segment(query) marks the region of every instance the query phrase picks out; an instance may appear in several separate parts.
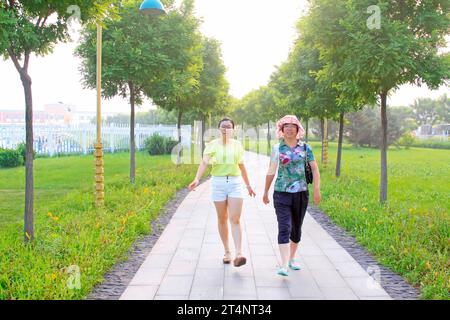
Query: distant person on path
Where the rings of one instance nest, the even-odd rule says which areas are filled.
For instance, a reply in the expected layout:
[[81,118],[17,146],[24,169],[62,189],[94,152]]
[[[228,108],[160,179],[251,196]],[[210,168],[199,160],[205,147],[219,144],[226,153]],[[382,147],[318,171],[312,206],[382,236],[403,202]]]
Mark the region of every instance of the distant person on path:
[[234,241],[236,253],[234,261],[234,266],[239,267],[247,262],[242,250],[242,227],[240,223],[243,201],[243,182],[244,182],[249,195],[254,197],[256,195],[250,184],[247,173],[243,160],[244,150],[242,145],[238,140],[232,139],[235,125],[233,121],[229,118],[224,118],[219,123],[219,127],[221,134],[221,138],[214,140],[207,144],[204,153],[202,161],[199,167],[195,178],[189,186],[190,191],[194,190],[197,186],[206,169],[208,164],[212,164],[211,178],[212,192],[211,197],[215,205],[218,218],[218,228],[225,252],[222,263],[229,264],[232,259],[228,238],[228,220],[230,220],[232,236]]
[[278,174],[275,182],[273,198],[278,224],[278,241],[281,258],[281,265],[277,271],[278,275],[288,276],[288,267],[293,270],[301,270],[295,258],[298,246],[301,239],[301,229],[308,204],[309,196],[308,185],[305,174],[305,165],[307,160],[310,165],[313,174],[314,192],[314,200],[315,204],[319,204],[321,198],[320,191],[320,174],[311,147],[307,144],[301,141],[305,131],[296,116],[292,115],[288,115],[277,121],[277,136],[280,140],[272,149],[269,167],[266,177],[265,189],[262,201],[266,204],[270,203],[268,193],[278,167]]

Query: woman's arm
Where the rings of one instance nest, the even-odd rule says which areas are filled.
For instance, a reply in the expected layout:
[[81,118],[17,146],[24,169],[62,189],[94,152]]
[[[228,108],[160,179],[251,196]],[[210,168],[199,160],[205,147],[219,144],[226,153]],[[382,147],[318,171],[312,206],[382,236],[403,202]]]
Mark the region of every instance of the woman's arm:
[[250,180],[249,182],[247,171],[245,166],[244,163],[240,163],[239,166],[242,176],[243,179],[245,183],[248,190],[250,196],[257,196],[250,185]]
[[310,161],[309,163],[311,167],[313,175],[314,195],[314,202],[317,206],[319,204],[321,199],[320,188],[320,175],[318,166],[316,161]]
[[194,190],[197,185],[198,187],[199,182],[203,175],[207,167],[210,160],[210,155],[204,155],[204,156],[201,163],[200,164],[195,177],[193,181],[189,185],[189,189],[190,191]]
[[277,163],[270,161],[270,162],[267,174],[266,173],[265,186],[263,198],[263,202],[267,205],[270,201],[268,195],[269,190],[275,176],[275,175],[277,168]]

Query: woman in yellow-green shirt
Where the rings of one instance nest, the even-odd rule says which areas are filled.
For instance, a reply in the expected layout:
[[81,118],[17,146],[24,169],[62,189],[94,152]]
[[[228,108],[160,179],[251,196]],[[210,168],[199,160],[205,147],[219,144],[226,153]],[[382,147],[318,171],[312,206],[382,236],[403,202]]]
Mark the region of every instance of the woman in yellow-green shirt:
[[228,220],[230,220],[232,236],[235,244],[236,254],[234,261],[234,265],[238,267],[246,264],[246,259],[242,251],[242,228],[240,222],[244,195],[243,194],[243,182],[244,182],[250,196],[256,196],[250,185],[246,169],[243,160],[244,149],[239,141],[232,139],[234,132],[234,121],[228,118],[224,118],[219,123],[219,127],[221,134],[221,138],[214,140],[207,144],[204,153],[203,159],[200,165],[194,180],[189,186],[189,190],[194,190],[202,176],[208,164],[212,164],[211,181],[212,189],[212,193],[211,197],[215,205],[218,217],[218,225],[220,236],[224,246],[225,252],[223,262],[227,264],[231,262],[231,253],[228,241]]

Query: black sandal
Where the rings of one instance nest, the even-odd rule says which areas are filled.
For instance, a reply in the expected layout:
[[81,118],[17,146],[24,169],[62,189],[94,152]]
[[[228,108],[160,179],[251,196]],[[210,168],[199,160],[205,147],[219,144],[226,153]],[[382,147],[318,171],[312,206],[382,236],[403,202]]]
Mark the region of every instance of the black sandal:
[[235,267],[239,267],[246,264],[246,258],[243,256],[238,256],[240,257],[236,257],[234,261],[234,265]]

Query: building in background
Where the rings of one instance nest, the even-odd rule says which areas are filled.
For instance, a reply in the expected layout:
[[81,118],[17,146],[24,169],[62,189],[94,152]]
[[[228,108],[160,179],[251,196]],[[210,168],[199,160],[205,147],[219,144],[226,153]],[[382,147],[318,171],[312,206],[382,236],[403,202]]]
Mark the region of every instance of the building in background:
[[[37,110],[33,112],[33,124],[38,125],[55,125],[59,126],[70,125],[77,125],[90,124],[96,116],[96,112],[82,111],[78,111],[74,105],[65,104],[61,102],[54,104],[48,104],[44,106],[44,110]],[[0,124],[12,124],[21,125],[25,124],[25,111],[15,110],[0,110]],[[102,113],[102,115],[106,120],[106,117],[116,115],[116,113]]]
[[422,139],[431,138],[441,138],[446,139],[450,138],[450,124],[438,124],[436,125],[423,125],[419,127],[416,131],[416,136],[419,138],[424,138]]

